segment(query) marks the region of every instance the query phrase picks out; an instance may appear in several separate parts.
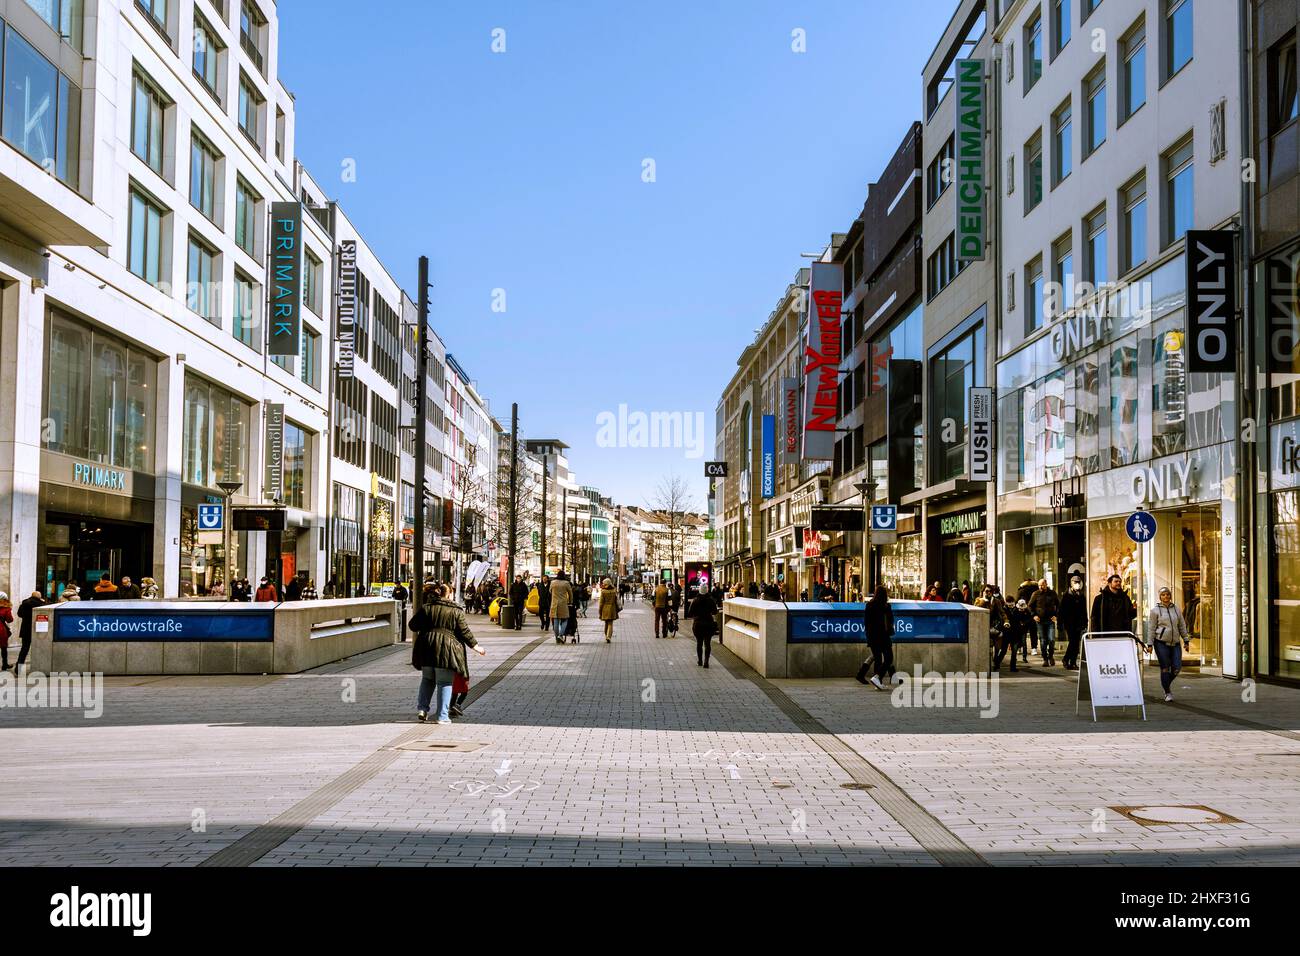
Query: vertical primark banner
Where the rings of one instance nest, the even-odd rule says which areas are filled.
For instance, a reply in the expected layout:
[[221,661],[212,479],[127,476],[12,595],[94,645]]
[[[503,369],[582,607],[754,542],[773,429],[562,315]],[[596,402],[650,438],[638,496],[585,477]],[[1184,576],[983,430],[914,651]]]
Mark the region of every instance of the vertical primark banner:
[[270,282],[270,316],[268,340],[268,354],[275,356],[297,356],[300,349],[300,313],[303,283],[302,274],[301,204],[297,202],[272,202]]
[[285,413],[285,406],[280,403],[267,403],[266,408],[266,428],[265,435],[263,499],[279,502],[283,496],[283,448]]
[[355,240],[344,240],[340,242],[338,261],[336,339],[335,362],[336,373],[339,378],[353,378],[355,352],[356,278],[357,273],[356,260],[357,244]]
[[762,415],[761,480],[761,498],[768,499],[775,497],[776,439],[776,417],[772,415]]
[[803,458],[810,460],[833,460],[837,425],[837,401],[840,363],[842,354],[841,327],[843,268],[841,264],[828,262],[812,262],[810,273],[810,304],[804,365],[805,409],[803,436]]
[[956,223],[955,236],[956,258],[961,261],[979,261],[985,259],[985,175],[984,142],[986,106],[983,59],[959,59],[955,61],[956,115],[954,138],[954,177],[956,188]]

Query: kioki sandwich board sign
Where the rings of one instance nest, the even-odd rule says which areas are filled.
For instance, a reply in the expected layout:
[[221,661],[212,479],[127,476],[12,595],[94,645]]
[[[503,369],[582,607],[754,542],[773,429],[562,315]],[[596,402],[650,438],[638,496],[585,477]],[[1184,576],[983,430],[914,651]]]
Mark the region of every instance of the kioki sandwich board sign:
[[1142,663],[1138,651],[1138,645],[1131,633],[1085,635],[1083,642],[1083,658],[1076,704],[1076,714],[1086,686],[1095,722],[1097,707],[1119,707],[1136,706],[1142,708],[1142,717],[1146,720],[1145,703],[1142,685]]

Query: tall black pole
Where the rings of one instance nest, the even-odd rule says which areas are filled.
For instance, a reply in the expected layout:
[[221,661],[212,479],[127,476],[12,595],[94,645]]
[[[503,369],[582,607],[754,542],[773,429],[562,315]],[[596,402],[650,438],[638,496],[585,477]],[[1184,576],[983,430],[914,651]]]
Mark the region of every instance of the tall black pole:
[[567,487],[562,487],[562,503],[561,514],[562,534],[560,562],[562,572],[567,567],[567,534],[568,530],[567,503]]
[[425,572],[424,551],[426,522],[425,517],[427,487],[426,476],[426,454],[427,422],[426,418],[428,362],[429,260],[423,256],[419,259],[418,280],[419,284],[417,346],[415,445],[415,485],[416,507],[414,537],[414,569],[412,575],[412,605],[415,612],[421,609]]
[[544,576],[547,572],[546,565],[548,556],[547,547],[546,522],[547,516],[547,481],[549,470],[548,455],[542,455],[543,472],[542,485],[540,542],[541,550],[540,573]]
[[512,403],[511,430],[510,499],[509,548],[507,587],[514,583],[515,575],[517,524],[517,443],[518,421],[518,403]]

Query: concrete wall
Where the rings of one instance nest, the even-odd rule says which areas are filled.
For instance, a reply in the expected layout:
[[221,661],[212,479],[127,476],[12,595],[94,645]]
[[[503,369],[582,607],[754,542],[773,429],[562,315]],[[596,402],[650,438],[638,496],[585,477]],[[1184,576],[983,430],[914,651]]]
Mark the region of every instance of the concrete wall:
[[97,605],[81,602],[37,608],[33,618],[51,615],[49,630],[33,634],[31,669],[35,672],[95,672],[111,675],[236,674],[276,674],[297,673],[396,642],[401,615],[396,602],[381,598],[280,603],[274,607],[274,636],[272,641],[52,641],[60,610],[86,611],[87,607],[102,607],[105,613],[136,610],[227,610],[232,613],[268,609],[268,604],[248,603],[146,602],[103,602]]

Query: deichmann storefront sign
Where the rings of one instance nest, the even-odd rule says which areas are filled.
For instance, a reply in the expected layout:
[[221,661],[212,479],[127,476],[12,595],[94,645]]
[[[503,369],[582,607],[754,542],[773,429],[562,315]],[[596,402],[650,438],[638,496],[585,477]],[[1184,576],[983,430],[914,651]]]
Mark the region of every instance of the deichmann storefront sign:
[[340,242],[338,264],[335,367],[339,378],[353,378],[355,351],[356,277],[356,240],[344,240]]
[[803,458],[810,460],[833,460],[837,420],[837,402],[840,364],[842,355],[841,324],[843,277],[842,264],[815,261],[811,266],[810,299],[813,307],[809,316],[804,370],[805,388],[805,410],[803,436]]
[[969,415],[970,439],[968,443],[968,473],[970,481],[987,482],[993,480],[993,458],[992,454],[993,434],[993,389],[989,387],[973,387],[969,394]]
[[798,380],[794,378],[782,378],[782,412],[784,424],[782,451],[782,464],[799,464],[799,418],[798,395]]
[[965,535],[984,531],[986,523],[986,509],[976,509],[943,516],[939,518],[939,526],[940,534],[946,537]]
[[1236,232],[1229,230],[1188,231],[1186,243],[1187,287],[1187,323],[1189,342],[1188,370],[1192,372],[1234,372],[1236,368],[1236,289],[1235,250]]
[[283,496],[283,468],[284,404],[268,403],[266,407],[267,411],[265,445],[263,495],[264,499],[279,501]]
[[776,419],[774,415],[763,415],[762,420],[761,479],[761,495],[765,500],[775,497],[776,439]]
[[985,114],[984,59],[959,59],[955,61],[956,121],[954,132],[956,201],[956,258],[961,261],[976,261],[985,259],[985,173],[984,150]]
[[114,609],[79,608],[63,605],[55,612],[53,642],[124,641],[151,642],[247,641],[270,642],[274,635],[274,612],[270,610],[226,610],[182,608]]
[[[787,624],[787,643],[865,643],[862,605],[847,603],[797,603],[788,605]],[[969,633],[967,612],[964,606],[956,604],[891,601],[890,605],[895,621],[894,643],[967,643]]]
[[268,355],[297,356],[300,349],[300,312],[303,282],[302,273],[301,204],[297,202],[272,202],[270,288],[270,318],[268,340]]

